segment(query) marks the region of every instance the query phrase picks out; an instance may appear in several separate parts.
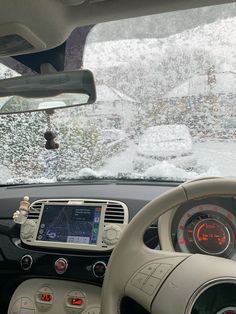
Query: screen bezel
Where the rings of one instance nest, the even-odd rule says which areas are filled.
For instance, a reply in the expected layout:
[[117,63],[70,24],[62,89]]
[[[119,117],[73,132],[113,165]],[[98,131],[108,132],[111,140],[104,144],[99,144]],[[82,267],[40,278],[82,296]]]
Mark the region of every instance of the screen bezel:
[[[89,204],[83,203],[77,202],[79,203],[73,202],[68,203],[58,202],[52,202],[48,203],[44,203],[41,209],[34,235],[33,241],[37,246],[48,247],[58,248],[69,249],[76,249],[78,250],[79,248],[83,249],[92,250],[100,248],[102,248],[102,240],[104,221],[106,207],[107,206],[100,203],[95,203]],[[37,240],[37,237],[39,230],[45,206],[73,206],[77,207],[79,206],[83,207],[83,206],[95,208],[93,207],[101,207],[101,213],[99,227],[98,231],[97,244],[93,244],[73,243],[66,242],[50,241],[43,241]]]

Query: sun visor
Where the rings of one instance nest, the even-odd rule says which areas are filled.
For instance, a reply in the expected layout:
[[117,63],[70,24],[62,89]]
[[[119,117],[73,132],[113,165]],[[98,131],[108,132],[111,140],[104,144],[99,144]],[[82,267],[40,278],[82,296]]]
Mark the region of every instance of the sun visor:
[[0,25],[0,57],[2,57],[11,55],[15,55],[34,52],[36,50],[46,49],[46,44],[41,41],[34,33],[25,26],[21,24],[15,23],[13,24],[8,24]]

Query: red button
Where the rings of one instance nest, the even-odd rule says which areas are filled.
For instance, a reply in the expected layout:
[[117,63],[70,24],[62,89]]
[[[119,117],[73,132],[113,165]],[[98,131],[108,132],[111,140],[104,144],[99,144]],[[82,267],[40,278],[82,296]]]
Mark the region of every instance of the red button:
[[72,298],[71,301],[71,305],[78,306],[80,306],[80,308],[83,304],[84,303],[82,298]]
[[40,300],[44,302],[51,302],[52,300],[52,295],[48,293],[42,293],[40,297]]
[[55,265],[55,270],[58,274],[62,274],[66,272],[68,265],[68,264],[67,260],[63,258],[58,258],[60,259],[56,260]]

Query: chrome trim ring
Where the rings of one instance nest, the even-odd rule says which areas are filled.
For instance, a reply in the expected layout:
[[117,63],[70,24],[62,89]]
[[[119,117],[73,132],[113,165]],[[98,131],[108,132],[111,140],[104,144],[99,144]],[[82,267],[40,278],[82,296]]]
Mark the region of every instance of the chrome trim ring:
[[232,312],[232,311],[236,313],[236,307],[226,307],[228,308],[224,308],[216,313],[217,314],[223,314],[227,312],[228,311]]
[[[31,255],[25,255],[21,257],[20,262],[21,268],[25,271],[29,270],[32,266],[33,262],[33,259]],[[30,261],[29,265],[26,267],[24,265],[23,260],[26,258],[28,258]]]
[[102,264],[104,267],[106,272],[107,267],[106,263],[102,261],[97,261],[93,266],[92,268],[93,274],[96,278],[103,278],[105,274],[105,271],[104,274],[100,275],[97,275],[95,269],[96,265],[98,264]]
[[204,292],[211,287],[212,287],[218,284],[229,283],[235,284],[236,287],[236,278],[234,277],[221,277],[209,281],[204,284],[197,289],[193,294],[188,303],[185,312],[185,314],[191,314],[191,312],[197,300],[203,293]]

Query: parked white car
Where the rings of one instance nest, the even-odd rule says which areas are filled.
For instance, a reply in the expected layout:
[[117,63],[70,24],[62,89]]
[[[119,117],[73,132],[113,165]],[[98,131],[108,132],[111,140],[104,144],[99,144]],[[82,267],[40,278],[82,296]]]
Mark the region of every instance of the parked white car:
[[151,127],[146,129],[144,133],[140,136],[137,147],[136,156],[134,159],[134,168],[139,171],[143,171],[150,167],[154,166],[158,162],[167,161],[173,164],[178,167],[186,169],[193,167],[195,163],[194,159],[192,155],[193,148],[192,139],[188,127],[184,125],[171,124],[173,125],[163,125]]

